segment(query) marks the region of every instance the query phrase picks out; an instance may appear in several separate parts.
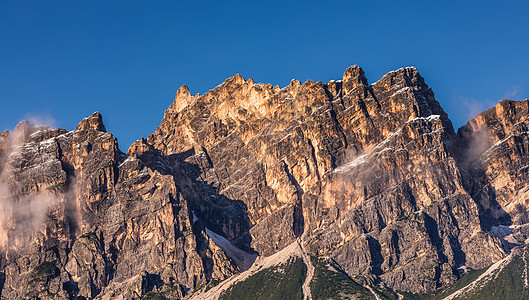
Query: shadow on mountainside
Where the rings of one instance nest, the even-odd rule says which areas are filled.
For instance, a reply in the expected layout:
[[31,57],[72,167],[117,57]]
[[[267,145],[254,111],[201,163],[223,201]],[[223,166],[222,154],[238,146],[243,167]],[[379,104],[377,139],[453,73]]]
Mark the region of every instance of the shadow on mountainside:
[[448,144],[450,151],[455,159],[463,177],[463,184],[465,189],[474,201],[477,206],[478,204],[480,224],[484,231],[489,231],[492,226],[505,225],[512,225],[513,221],[511,217],[502,207],[497,200],[497,195],[490,178],[487,177],[485,168],[481,162],[481,157],[492,145],[482,140],[487,138],[480,134],[478,137],[469,137],[468,129],[462,127],[458,129],[457,134]]
[[219,193],[219,187],[213,182],[206,180],[204,176],[210,163],[208,157],[202,153],[195,153],[194,148],[177,154],[163,155],[161,152],[150,147],[149,151],[145,152],[138,156],[141,161],[150,168],[159,172],[163,175],[171,175],[180,193],[187,202],[192,212],[191,219],[197,218],[201,220],[207,228],[218,234],[222,235],[234,245],[250,253],[255,253],[251,246],[251,235],[249,234],[250,224],[247,206],[243,201],[230,199],[226,196]]

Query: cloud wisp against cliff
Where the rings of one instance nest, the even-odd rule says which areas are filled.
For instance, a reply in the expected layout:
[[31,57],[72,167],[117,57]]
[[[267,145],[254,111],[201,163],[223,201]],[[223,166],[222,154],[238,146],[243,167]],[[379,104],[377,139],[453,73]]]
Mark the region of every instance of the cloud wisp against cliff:
[[55,192],[50,190],[42,189],[38,184],[34,186],[27,186],[22,183],[17,172],[26,167],[23,160],[24,157],[23,152],[28,150],[27,147],[36,146],[25,144],[31,135],[41,130],[49,129],[49,127],[44,125],[37,125],[27,121],[22,121],[12,132],[12,134],[6,134],[2,137],[0,151],[0,250],[3,254],[20,249],[28,245],[35,239],[50,211],[59,204],[66,195],[60,195]]

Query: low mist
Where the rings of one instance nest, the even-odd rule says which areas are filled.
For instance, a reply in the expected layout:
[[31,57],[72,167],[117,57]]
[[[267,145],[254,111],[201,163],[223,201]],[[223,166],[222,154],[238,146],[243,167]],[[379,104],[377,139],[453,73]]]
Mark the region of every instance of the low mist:
[[[37,131],[50,129],[50,127],[43,125],[37,125],[27,121],[23,121],[17,125],[15,129],[8,134],[0,135],[0,251],[3,253],[8,253],[27,246],[33,242],[38,232],[42,230],[42,227],[49,211],[60,202],[61,196],[47,190],[38,190],[38,186],[32,187],[28,190],[37,190],[37,193],[27,193],[28,188],[16,178],[15,174],[24,170],[15,170],[12,163],[19,162],[14,160],[26,159],[20,153],[31,135]],[[22,168],[32,167],[26,166]]]
[[3,196],[0,201],[0,248],[5,251],[16,250],[25,246],[32,242],[33,239],[43,223],[50,208],[54,205],[58,203],[58,199],[52,193],[45,191],[37,194],[27,195],[20,197],[10,197],[9,194],[4,192],[6,188],[5,184],[1,182],[0,187]]
[[486,152],[491,146],[491,140],[487,131],[485,128],[480,128],[479,130],[471,132],[471,134],[467,136],[467,143],[466,148],[463,153],[462,165],[464,168],[468,168]]

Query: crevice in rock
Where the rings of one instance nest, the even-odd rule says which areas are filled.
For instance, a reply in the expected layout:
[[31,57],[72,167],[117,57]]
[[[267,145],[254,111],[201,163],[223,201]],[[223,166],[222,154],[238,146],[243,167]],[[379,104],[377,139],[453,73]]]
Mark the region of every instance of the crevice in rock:
[[80,222],[80,218],[79,209],[76,197],[77,197],[76,175],[74,166],[70,163],[66,161],[60,143],[57,142],[58,152],[58,158],[61,164],[62,168],[66,174],[66,181],[64,190],[65,194],[65,210],[66,218],[69,230],[70,239],[74,241],[80,233],[79,230]]
[[309,146],[311,150],[311,155],[313,162],[314,165],[316,169],[316,174],[319,182],[321,182],[321,178],[319,169],[318,164],[318,162],[314,146],[313,145],[312,140],[309,138],[307,138],[307,141]]
[[381,268],[382,264],[384,261],[384,259],[382,255],[380,242],[376,239],[370,236],[367,236],[367,240],[370,254],[371,258],[371,264],[372,270],[375,275],[379,276],[383,274],[383,272]]
[[293,227],[295,237],[299,237],[304,233],[304,228],[303,203],[303,196],[304,192],[296,179],[290,172],[287,164],[283,162],[283,167],[284,171],[287,175],[289,180],[294,186],[296,190],[297,201],[294,205],[293,220]]

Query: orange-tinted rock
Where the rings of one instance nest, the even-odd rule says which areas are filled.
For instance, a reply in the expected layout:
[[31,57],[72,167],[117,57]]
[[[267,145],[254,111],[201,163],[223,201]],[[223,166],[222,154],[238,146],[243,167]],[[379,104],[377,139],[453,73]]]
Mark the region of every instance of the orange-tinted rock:
[[[325,83],[309,81],[304,83],[294,80],[282,90],[234,76],[209,92],[196,98],[178,113],[167,110],[161,125],[146,141],[152,148],[144,161],[155,169],[151,155],[159,151],[163,157],[183,157],[184,163],[175,163],[174,172],[177,184],[188,197],[191,206],[207,225],[243,248],[251,248],[264,255],[269,255],[283,248],[301,235],[314,254],[335,256],[337,261],[344,264],[353,256],[366,253],[340,252],[351,241],[364,234],[371,245],[372,258],[365,261],[365,270],[354,264],[344,269],[351,275],[379,276],[391,286],[400,289],[425,291],[455,280],[458,275],[452,271],[462,264],[477,268],[487,265],[505,256],[497,239],[483,239],[480,247],[471,244],[483,231],[480,216],[481,207],[475,204],[467,189],[465,178],[459,167],[460,162],[452,146],[456,138],[450,121],[415,68],[404,68],[387,74],[370,86],[361,68],[354,66],[346,70],[342,80]],[[399,257],[402,250],[392,254],[391,249],[408,249],[415,239],[405,240],[398,246],[385,241],[387,228],[399,220],[417,212],[424,211],[426,220],[421,230],[435,233],[424,235],[425,258],[416,264],[409,264],[414,255]],[[206,184],[206,188],[182,179],[191,173]],[[412,224],[401,222],[397,229],[403,234],[410,234]],[[420,284],[415,280],[420,272],[428,275]],[[396,268],[407,280],[390,275]],[[133,146],[141,153],[146,146]],[[489,249],[486,256],[480,248]]]
[[[1,289],[2,296],[8,298],[65,298],[106,296],[111,297],[122,295],[128,298],[143,295],[165,283],[172,286],[167,295],[181,297],[185,292],[213,279],[220,280],[235,273],[238,269],[220,248],[211,242],[199,222],[194,222],[186,201],[179,193],[172,177],[147,168],[141,161],[133,157],[126,158],[119,150],[116,139],[104,130],[101,115],[96,113],[82,121],[74,131],[44,129],[30,134],[25,143],[11,147],[1,177],[1,189],[9,192],[2,195],[2,212],[4,217],[0,226],[0,247],[3,257],[1,263],[5,280]],[[40,276],[42,267],[51,272]],[[23,218],[33,218],[29,222]],[[49,132],[63,133],[58,135]]]
[[[221,280],[239,272],[236,263],[208,233],[213,230],[241,249],[263,255],[274,254],[298,239],[312,255],[329,256],[352,277],[366,284],[380,281],[390,288],[424,293],[452,283],[460,277],[458,267],[482,268],[504,257],[512,246],[487,232],[494,225],[526,224],[529,169],[528,101],[502,100],[497,106],[477,116],[455,134],[450,121],[416,68],[403,68],[389,73],[370,86],[361,67],[353,66],[346,70],[341,80],[328,83],[292,80],[285,88],[254,82],[237,74],[205,94],[193,96],[185,85],[179,88],[158,129],[146,138],[134,142],[125,154],[120,151],[116,139],[106,131],[99,112],[81,121],[75,130],[68,131],[21,123],[12,135],[0,133],[0,152],[6,159],[0,167],[4,200],[10,212],[0,226],[2,296],[8,298],[140,297],[155,291],[171,297],[181,297],[213,280]],[[34,220],[20,232],[15,225],[32,216]],[[51,271],[35,283],[36,274],[44,266]],[[28,208],[45,207],[39,210],[14,209],[23,203]],[[34,283],[31,292],[25,288]]]
[[107,132],[103,123],[101,114],[99,112],[95,112],[89,117],[84,119],[80,122],[76,128],[76,130],[87,130],[89,129],[98,131]]

